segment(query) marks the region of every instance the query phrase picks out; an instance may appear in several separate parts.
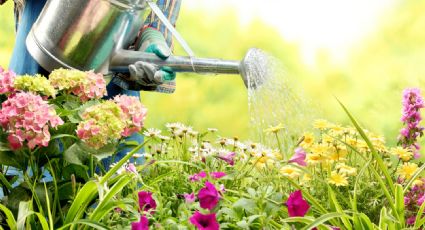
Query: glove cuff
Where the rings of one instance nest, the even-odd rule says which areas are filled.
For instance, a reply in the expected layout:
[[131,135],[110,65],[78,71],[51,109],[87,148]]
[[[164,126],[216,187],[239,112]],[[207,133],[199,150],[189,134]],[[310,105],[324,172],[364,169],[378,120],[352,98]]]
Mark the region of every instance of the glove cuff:
[[137,51],[138,49],[139,51],[142,47],[143,46],[145,48],[151,44],[153,43],[157,44],[161,43],[168,47],[168,46],[162,33],[154,28],[150,27],[145,27],[147,28],[144,28],[140,38],[138,40],[136,44]]

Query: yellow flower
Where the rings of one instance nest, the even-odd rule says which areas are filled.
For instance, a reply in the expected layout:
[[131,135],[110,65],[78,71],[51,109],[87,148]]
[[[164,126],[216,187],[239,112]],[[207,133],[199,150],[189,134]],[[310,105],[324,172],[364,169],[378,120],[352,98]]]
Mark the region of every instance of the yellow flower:
[[315,129],[324,130],[330,127],[331,125],[328,121],[321,119],[317,119],[319,120],[315,120],[313,124],[313,126]]
[[343,163],[338,163],[335,168],[339,171],[339,173],[349,176],[355,176],[357,173],[357,169],[353,167],[348,166]]
[[407,162],[409,163],[405,163],[399,167],[397,171],[398,175],[403,179],[410,179],[417,170],[418,169],[418,165],[414,163],[411,163]]
[[334,142],[334,138],[328,135],[324,135],[322,140],[323,140],[324,143],[329,144],[333,143]]
[[331,131],[336,135],[338,135],[343,134],[345,130],[342,126],[338,125],[332,125],[331,127]]
[[285,166],[280,169],[280,173],[284,176],[288,177],[292,179],[296,179],[297,178],[301,175],[300,170],[294,167],[290,166]]
[[346,150],[337,150],[333,149],[335,150],[328,152],[328,157],[331,162],[341,161],[345,161],[347,159],[345,158],[347,154]]
[[321,154],[315,153],[310,153],[312,154],[307,154],[306,161],[309,165],[314,165],[318,164],[323,163],[327,160],[325,156]]
[[311,146],[314,142],[314,135],[312,133],[308,132],[303,134],[303,139],[301,143],[301,146],[305,148]]
[[412,159],[413,154],[409,149],[401,148],[403,147],[398,147],[396,148],[392,148],[391,151],[392,154],[397,156],[404,161],[410,161],[408,160]]
[[331,174],[330,178],[328,179],[328,183],[332,184],[339,187],[340,186],[346,186],[348,185],[348,181],[346,175],[342,174],[339,174],[335,171],[334,170]]
[[268,133],[272,133],[276,134],[277,133],[281,130],[285,128],[283,124],[280,123],[276,126],[270,127],[264,130],[264,132]]
[[312,153],[323,154],[323,155],[327,153],[329,150],[329,146],[324,144],[314,144],[311,148]]

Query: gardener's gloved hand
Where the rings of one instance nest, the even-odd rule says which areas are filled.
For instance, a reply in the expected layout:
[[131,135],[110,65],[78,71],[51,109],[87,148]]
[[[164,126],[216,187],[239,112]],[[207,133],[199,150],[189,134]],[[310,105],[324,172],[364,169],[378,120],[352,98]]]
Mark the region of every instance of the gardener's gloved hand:
[[[134,81],[136,84],[142,86],[139,88],[146,90],[155,90],[158,86],[175,79],[176,75],[171,68],[165,67],[161,67],[161,68],[156,65],[149,63],[140,61],[135,63],[136,64],[129,65],[130,81]],[[158,31],[152,28],[147,28],[143,33],[139,44],[136,44],[136,46],[140,45],[139,51],[142,51],[156,54],[160,58],[164,60],[166,59],[171,55],[171,51],[166,42],[161,32]]]

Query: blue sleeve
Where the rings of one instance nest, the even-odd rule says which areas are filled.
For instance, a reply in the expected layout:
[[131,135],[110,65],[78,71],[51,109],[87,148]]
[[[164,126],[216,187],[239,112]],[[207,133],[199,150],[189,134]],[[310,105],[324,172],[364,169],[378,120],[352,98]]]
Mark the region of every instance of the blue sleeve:
[[17,23],[17,31],[15,43],[11,60],[9,65],[9,69],[10,69],[19,75],[28,74],[33,75],[38,73],[41,74],[46,75],[48,74],[32,57],[29,53],[26,47],[25,41],[28,34],[32,26],[38,17],[46,2],[46,0],[27,0]]

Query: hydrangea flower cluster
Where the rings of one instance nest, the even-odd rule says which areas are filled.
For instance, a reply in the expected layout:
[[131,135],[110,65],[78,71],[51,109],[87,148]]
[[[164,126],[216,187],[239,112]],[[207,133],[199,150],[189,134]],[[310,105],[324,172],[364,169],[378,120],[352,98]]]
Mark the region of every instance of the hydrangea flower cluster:
[[83,120],[77,127],[77,134],[80,139],[93,148],[98,149],[106,145],[112,140],[120,139],[123,136],[129,136],[141,130],[143,126],[143,122],[147,114],[147,110],[141,103],[138,97],[122,95],[124,96],[118,96],[113,100],[106,101],[90,107],[83,112],[82,116]]
[[21,148],[26,140],[28,148],[32,149],[38,146],[48,146],[50,139],[49,126],[53,128],[63,124],[63,122],[59,116],[57,116],[55,110],[45,101],[41,97],[30,92],[20,92],[15,95],[10,97],[4,102],[2,103],[2,107],[0,111],[0,123],[3,128],[8,134],[8,140],[12,149],[15,150]]
[[13,93],[15,92],[14,84],[14,80],[16,76],[16,75],[14,72],[10,71],[6,71],[0,67],[0,94]]
[[424,108],[424,101],[419,89],[415,88],[408,88],[403,91],[403,96],[402,105],[403,103],[402,116],[401,120],[406,126],[400,130],[399,143],[405,148],[410,148],[415,158],[420,157],[419,152],[420,147],[417,141],[417,138],[423,135],[424,127],[420,126],[419,124],[422,119],[420,113],[420,109]]
[[56,69],[49,75],[49,79],[52,85],[60,90],[64,90],[75,95],[79,97],[83,102],[92,99],[99,99],[106,95],[106,82],[104,79],[102,74],[97,74],[92,71],[84,72],[77,70]]
[[121,134],[126,126],[124,121],[121,118],[122,110],[117,104],[112,101],[106,101],[99,104],[89,107],[82,115],[83,121],[78,124],[77,131],[77,136],[82,140],[88,145],[96,149],[98,149],[104,146],[110,142],[110,140],[119,139],[121,136]]
[[16,90],[27,91],[42,95],[47,96],[55,97],[57,92],[56,92],[55,88],[51,85],[49,80],[43,76],[38,74],[34,76],[27,75],[19,76],[14,79],[14,87]]
[[126,125],[123,132],[122,131],[122,135],[126,137],[132,134],[141,130],[143,126],[143,122],[145,118],[147,113],[147,109],[142,105],[139,98],[133,96],[123,95],[119,95],[114,98],[114,100],[121,109],[122,111],[122,117]]

